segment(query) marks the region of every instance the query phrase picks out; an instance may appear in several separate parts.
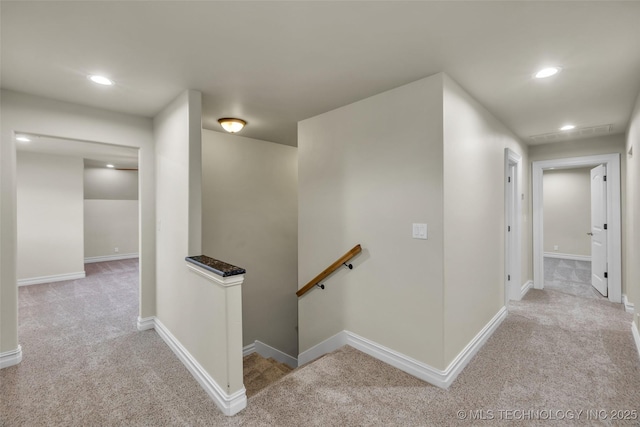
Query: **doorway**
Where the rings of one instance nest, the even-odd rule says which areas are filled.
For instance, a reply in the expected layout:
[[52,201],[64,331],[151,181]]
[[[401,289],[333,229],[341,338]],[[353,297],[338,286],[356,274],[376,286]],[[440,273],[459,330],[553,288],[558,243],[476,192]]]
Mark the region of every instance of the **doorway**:
[[[90,142],[22,133],[16,141],[17,211],[17,281],[19,286],[74,280],[85,278],[85,264],[90,263],[139,257],[139,210],[138,149]],[[41,259],[47,262],[32,263],[32,259]]]
[[505,307],[510,299],[520,300],[526,289],[522,289],[520,278],[521,274],[521,209],[520,186],[521,156],[506,147],[505,152],[505,248],[505,271],[504,276],[505,287],[504,291]]
[[612,302],[621,303],[622,286],[621,247],[620,158],[620,154],[608,154],[573,158],[538,161],[532,163],[533,185],[533,222],[534,288],[539,289],[544,289],[544,226],[543,203],[543,171],[553,169],[605,166],[607,172],[607,178],[604,190],[606,194],[607,239],[604,243],[606,250],[608,300]]

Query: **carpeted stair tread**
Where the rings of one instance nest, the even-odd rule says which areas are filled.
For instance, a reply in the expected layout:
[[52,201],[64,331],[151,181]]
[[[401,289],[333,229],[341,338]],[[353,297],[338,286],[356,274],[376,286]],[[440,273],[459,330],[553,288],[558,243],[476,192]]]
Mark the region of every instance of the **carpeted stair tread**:
[[247,397],[251,397],[261,390],[276,382],[293,370],[290,367],[277,361],[272,358],[267,359],[261,356],[257,353],[253,353],[243,358],[243,380],[246,390]]
[[272,366],[285,374],[291,373],[290,372],[294,369],[283,363],[279,362],[272,358],[268,358],[270,359],[266,359],[272,364]]

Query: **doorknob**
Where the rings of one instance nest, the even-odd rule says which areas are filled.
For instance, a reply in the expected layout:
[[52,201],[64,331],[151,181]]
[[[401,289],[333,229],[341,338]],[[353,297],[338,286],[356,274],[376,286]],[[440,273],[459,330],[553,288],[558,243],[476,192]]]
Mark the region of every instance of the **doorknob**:
[[586,235],[593,236],[593,233],[591,232],[589,232],[585,234],[588,234]]

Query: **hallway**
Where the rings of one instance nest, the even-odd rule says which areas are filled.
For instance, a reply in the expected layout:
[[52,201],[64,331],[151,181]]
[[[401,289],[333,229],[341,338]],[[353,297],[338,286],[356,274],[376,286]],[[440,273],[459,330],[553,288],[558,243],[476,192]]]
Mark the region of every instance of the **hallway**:
[[495,422],[512,410],[584,411],[576,424],[584,424],[589,410],[637,410],[640,399],[640,363],[629,328],[631,317],[619,305],[596,299],[578,297],[551,290],[531,290],[522,301],[511,303],[508,317],[447,391],[436,388],[347,346],[295,371],[249,399],[248,408],[230,419],[223,415],[154,331],[137,332],[135,324],[137,313],[137,260],[129,260],[87,265],[87,279],[20,288],[20,335],[25,357],[21,364],[0,371],[0,426],[76,425],[304,425],[471,425],[473,421],[456,418],[459,410],[470,416],[492,416]]

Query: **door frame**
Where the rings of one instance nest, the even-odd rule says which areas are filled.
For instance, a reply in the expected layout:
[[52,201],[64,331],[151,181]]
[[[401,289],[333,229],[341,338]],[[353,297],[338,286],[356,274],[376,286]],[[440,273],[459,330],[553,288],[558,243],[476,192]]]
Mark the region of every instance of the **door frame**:
[[[505,286],[504,291],[505,307],[510,299],[520,300],[522,296],[521,269],[521,249],[522,245],[521,228],[521,222],[522,214],[520,194],[520,179],[522,159],[520,155],[508,148],[505,148],[505,173],[504,177],[505,211],[505,263],[504,280]],[[512,166],[514,170],[511,183],[507,182]],[[511,224],[512,230],[508,233],[507,226]],[[511,280],[508,279],[510,274]]]
[[534,288],[543,289],[544,283],[543,198],[543,171],[553,168],[572,168],[594,166],[605,164],[607,168],[607,222],[609,232],[607,236],[608,286],[608,298],[611,302],[622,303],[622,257],[621,234],[621,184],[620,153],[599,155],[538,161],[532,162],[533,233],[533,264]]

